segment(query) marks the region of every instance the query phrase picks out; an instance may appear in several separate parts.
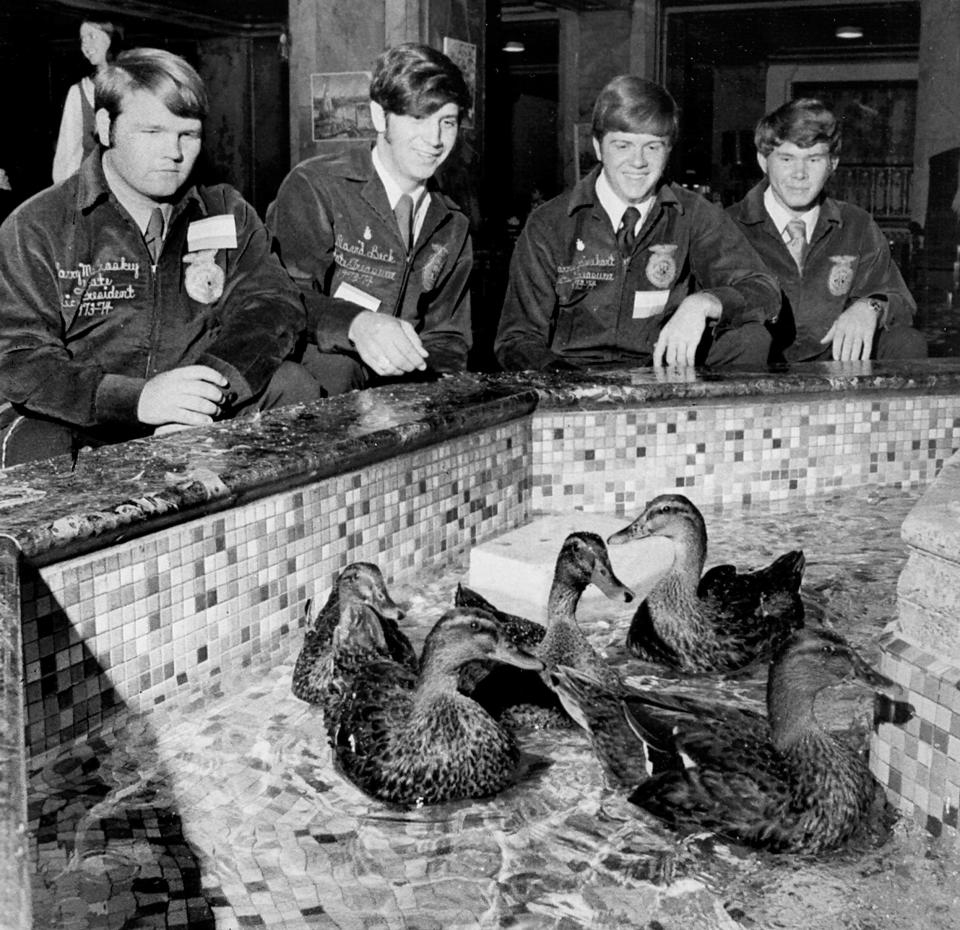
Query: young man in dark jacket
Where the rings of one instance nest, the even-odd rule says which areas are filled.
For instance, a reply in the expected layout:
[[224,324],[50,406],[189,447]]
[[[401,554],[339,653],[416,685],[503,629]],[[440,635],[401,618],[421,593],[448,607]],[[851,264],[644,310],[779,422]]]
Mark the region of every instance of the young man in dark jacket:
[[437,372],[465,370],[472,337],[468,283],[473,261],[467,216],[436,187],[433,177],[456,143],[460,120],[469,105],[469,94],[461,72],[445,55],[426,45],[406,44],[386,50],[376,62],[370,89],[372,122],[377,133],[374,147],[352,145],[300,162],[285,179],[267,213],[267,224],[278,240],[284,265],[305,294],[310,344],[303,359],[332,395],[387,379],[413,377],[427,369]]
[[818,99],[809,98],[790,101],[760,120],[755,135],[759,164],[767,177],[728,211],[780,283],[784,302],[778,319],[771,326],[774,360],[802,361],[910,358],[927,357],[926,340],[911,324],[917,307],[892,259],[886,236],[866,210],[828,196],[823,191],[838,162],[841,144],[841,128],[833,113]]
[[593,143],[600,165],[570,191],[548,202],[531,214],[515,248],[495,346],[496,356],[505,369],[575,368],[582,366],[695,365],[765,367],[770,339],[763,324],[777,314],[779,289],[748,242],[722,210],[699,195],[662,180],[678,128],[678,111],[672,96],[661,86],[627,74],[613,79],[598,95],[593,114]]
[[0,227],[0,398],[0,463],[4,466],[73,451],[78,443],[104,444],[182,427],[204,425],[248,411],[318,398],[322,388],[304,368],[287,361],[306,323],[299,294],[270,248],[269,235],[252,208],[232,187],[191,185],[190,175],[200,149],[207,94],[198,75],[184,60],[160,49],[135,49],[121,55],[96,81],[96,118],[101,150],[92,152],[74,175],[21,205]]

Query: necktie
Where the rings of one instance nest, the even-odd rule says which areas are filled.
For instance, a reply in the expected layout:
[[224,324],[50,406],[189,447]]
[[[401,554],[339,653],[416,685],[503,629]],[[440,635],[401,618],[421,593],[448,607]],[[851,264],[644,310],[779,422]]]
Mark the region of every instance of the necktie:
[[786,244],[788,250],[791,254],[797,266],[798,272],[802,272],[804,258],[807,244],[806,237],[806,227],[804,221],[797,219],[793,219],[788,222],[785,228],[790,238]]
[[144,237],[153,265],[157,263],[161,249],[163,238],[163,229],[164,223],[163,214],[160,208],[156,207],[152,211]]
[[632,255],[636,241],[636,226],[640,216],[639,210],[633,206],[629,206],[624,212],[617,234],[617,240],[620,253],[624,258]]
[[409,251],[412,243],[413,223],[414,210],[413,209],[413,201],[410,195],[404,193],[399,199],[394,209],[395,214],[402,239],[406,250]]

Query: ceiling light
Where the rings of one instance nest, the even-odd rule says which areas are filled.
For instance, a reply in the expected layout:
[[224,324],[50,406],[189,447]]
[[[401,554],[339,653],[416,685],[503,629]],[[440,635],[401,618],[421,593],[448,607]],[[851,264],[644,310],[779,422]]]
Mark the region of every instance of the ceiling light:
[[503,47],[503,51],[509,53],[521,53],[525,51],[525,47],[523,43],[519,41],[512,40],[505,43]]
[[835,32],[836,38],[845,39],[859,39],[863,37],[863,31],[862,27],[852,25],[838,26]]

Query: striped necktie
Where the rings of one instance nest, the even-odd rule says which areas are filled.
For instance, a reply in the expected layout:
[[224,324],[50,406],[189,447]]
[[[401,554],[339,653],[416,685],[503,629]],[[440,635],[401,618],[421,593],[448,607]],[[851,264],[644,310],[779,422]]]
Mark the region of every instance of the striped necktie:
[[806,236],[806,226],[803,220],[797,219],[793,219],[788,222],[785,228],[789,238],[786,244],[788,250],[791,254],[797,266],[798,272],[802,272],[807,243]]

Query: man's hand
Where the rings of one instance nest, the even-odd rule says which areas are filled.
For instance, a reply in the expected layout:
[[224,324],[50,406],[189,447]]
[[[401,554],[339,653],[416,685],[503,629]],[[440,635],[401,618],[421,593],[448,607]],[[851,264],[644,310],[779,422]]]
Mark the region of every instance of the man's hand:
[[364,363],[380,376],[395,376],[426,368],[425,359],[428,354],[414,328],[406,321],[367,310],[360,312],[351,323],[347,337],[352,341]]
[[654,350],[653,359],[653,366],[665,365],[672,366],[693,366],[695,362],[695,355],[704,331],[707,319],[716,320],[720,318],[722,306],[718,298],[708,293],[691,294],[682,301],[673,315],[662,329]]
[[832,358],[836,361],[866,360],[870,358],[874,336],[878,321],[878,315],[867,299],[856,301],[841,313],[822,340],[821,344],[832,343]]
[[213,423],[225,398],[224,390],[228,385],[227,379],[214,369],[203,365],[191,365],[160,373],[149,380],[142,389],[138,403],[137,415],[140,422],[151,425],[179,424],[185,426],[201,426]]

